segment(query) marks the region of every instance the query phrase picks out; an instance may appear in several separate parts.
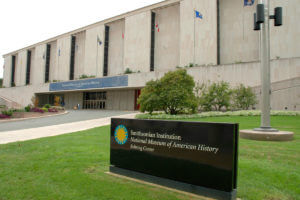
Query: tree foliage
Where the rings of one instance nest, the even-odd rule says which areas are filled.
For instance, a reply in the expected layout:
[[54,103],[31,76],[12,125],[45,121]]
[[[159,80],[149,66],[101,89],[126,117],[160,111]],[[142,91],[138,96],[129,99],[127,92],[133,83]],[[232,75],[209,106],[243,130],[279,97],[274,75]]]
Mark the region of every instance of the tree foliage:
[[193,91],[195,84],[193,77],[187,74],[186,70],[182,69],[177,70],[169,72],[164,75],[160,80],[152,81],[148,82],[145,88],[143,88],[140,96],[138,102],[140,105],[140,110],[143,112],[147,111],[151,113],[158,110],[163,110],[165,113],[174,115],[179,113],[188,112],[195,112],[197,108],[197,100],[195,95]]
[[235,109],[238,109],[247,110],[252,106],[254,106],[257,102],[256,96],[250,87],[246,87],[242,84],[241,83],[238,87],[233,90],[233,104]]
[[208,86],[204,85],[202,87],[202,93],[199,99],[199,103],[203,110],[208,111],[214,110],[219,111],[223,110],[223,109],[227,110],[229,108],[230,104],[230,99],[232,91],[230,88],[229,83],[222,81],[223,82],[214,83]]
[[199,102],[200,109],[204,111],[222,111],[231,109],[240,110],[248,110],[252,106],[253,106],[257,103],[256,96],[250,87],[246,87],[242,84],[235,88],[231,89],[229,83],[223,81],[218,83],[206,84],[197,85],[196,90]]
[[140,105],[140,111],[143,112],[148,111],[151,115],[153,111],[157,111],[162,109],[161,103],[160,100],[160,83],[158,80],[154,81],[153,80],[148,82],[147,81],[145,88],[142,89],[141,94],[139,97],[138,102]]

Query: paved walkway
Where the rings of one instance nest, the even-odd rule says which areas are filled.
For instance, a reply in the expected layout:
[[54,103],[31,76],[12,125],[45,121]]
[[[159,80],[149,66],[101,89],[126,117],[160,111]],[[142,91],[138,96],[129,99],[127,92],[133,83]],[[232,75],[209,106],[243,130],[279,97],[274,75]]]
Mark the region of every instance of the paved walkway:
[[4,131],[22,130],[24,129],[35,128],[39,127],[56,125],[69,123],[83,121],[96,119],[108,117],[115,116],[132,113],[132,111],[123,111],[101,110],[78,110],[76,111],[72,110],[68,110],[69,113],[61,115],[54,116],[41,118],[29,119],[19,121],[15,121],[1,122],[0,120],[0,134]]
[[[23,129],[22,130],[4,131],[0,132],[0,144],[4,144],[13,142],[22,141],[52,136],[60,135],[89,129],[102,126],[109,125],[110,123],[111,117],[107,117],[103,118],[95,119],[92,120],[78,121],[70,123],[62,124],[33,128]],[[114,116],[112,117],[121,118],[134,118],[134,116],[138,113],[133,113],[129,114]]]

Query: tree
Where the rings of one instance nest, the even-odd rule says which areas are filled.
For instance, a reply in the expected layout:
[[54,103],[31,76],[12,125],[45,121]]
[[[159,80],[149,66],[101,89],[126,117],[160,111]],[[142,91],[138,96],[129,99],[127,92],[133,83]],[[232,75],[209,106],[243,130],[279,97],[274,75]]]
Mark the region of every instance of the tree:
[[4,87],[3,86],[3,80],[4,79],[0,78],[0,88]]
[[250,87],[246,87],[242,84],[241,83],[238,87],[233,90],[233,103],[235,108],[238,109],[247,110],[252,106],[254,106],[257,102],[256,96]]
[[197,105],[197,101],[194,93],[193,92],[194,86],[195,88],[195,83],[192,76],[188,75],[185,69],[181,69],[179,70],[173,71],[166,73],[164,77],[161,78],[161,86],[162,84],[161,90],[160,97],[162,101],[162,107],[165,112],[173,115],[182,112],[195,112]]
[[179,113],[188,112],[195,112],[197,107],[197,100],[193,91],[195,84],[192,76],[188,75],[185,69],[181,69],[166,73],[160,80],[152,81],[148,82],[145,87],[142,91],[140,96],[138,100],[141,106],[141,111],[143,112],[147,111],[151,113],[156,110],[163,110],[166,114],[170,114],[174,115]]

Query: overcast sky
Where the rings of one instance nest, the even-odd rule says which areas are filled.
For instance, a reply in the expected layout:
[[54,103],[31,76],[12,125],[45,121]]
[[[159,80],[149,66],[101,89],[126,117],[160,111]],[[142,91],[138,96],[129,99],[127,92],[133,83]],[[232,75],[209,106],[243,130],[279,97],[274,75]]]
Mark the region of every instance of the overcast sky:
[[161,0],[81,0],[49,0],[45,1],[39,0],[1,0],[0,21],[0,56],[0,78],[3,78],[3,68],[4,62],[2,55],[22,48],[75,29],[124,13],[132,10],[163,1]]

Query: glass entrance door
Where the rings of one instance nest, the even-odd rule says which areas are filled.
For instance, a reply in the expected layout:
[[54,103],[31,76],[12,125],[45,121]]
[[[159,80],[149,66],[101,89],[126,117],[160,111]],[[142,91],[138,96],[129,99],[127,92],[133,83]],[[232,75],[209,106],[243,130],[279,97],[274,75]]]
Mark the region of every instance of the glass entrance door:
[[106,105],[106,92],[87,92],[83,93],[83,109],[105,109]]

